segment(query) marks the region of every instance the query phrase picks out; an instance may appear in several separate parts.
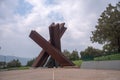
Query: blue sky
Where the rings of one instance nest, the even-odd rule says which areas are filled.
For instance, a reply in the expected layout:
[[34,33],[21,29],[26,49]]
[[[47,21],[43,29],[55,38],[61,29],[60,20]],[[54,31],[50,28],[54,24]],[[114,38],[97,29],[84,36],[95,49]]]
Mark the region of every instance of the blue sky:
[[27,2],[23,0],[19,0],[18,3],[18,4],[15,10],[14,9],[15,14],[20,14],[22,16],[23,14],[23,16],[30,13],[30,12],[33,7],[32,5]]
[[32,58],[37,56],[41,50],[41,48],[33,41],[29,38],[29,34],[31,30],[35,30],[41,34],[44,38],[48,40],[49,38],[48,26],[53,22],[58,23],[64,22],[66,23],[65,25],[67,28],[67,30],[61,40],[62,44],[62,50],[66,49],[70,51],[77,49],[79,52],[83,50],[89,46],[92,46],[96,48],[100,48],[101,50],[101,45],[100,45],[96,43],[92,44],[90,40],[91,32],[91,31],[95,30],[95,25],[97,24],[97,20],[102,12],[103,12],[110,2],[113,6],[114,5],[120,0],[74,0],[0,0],[0,47],[1,47],[0,51],[0,55],[8,55],[17,56],[21,57]]

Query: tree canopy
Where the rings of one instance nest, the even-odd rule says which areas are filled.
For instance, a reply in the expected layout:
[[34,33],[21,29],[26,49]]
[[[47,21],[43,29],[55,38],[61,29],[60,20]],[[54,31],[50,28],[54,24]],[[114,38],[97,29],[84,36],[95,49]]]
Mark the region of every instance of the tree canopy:
[[73,50],[70,56],[70,60],[75,61],[75,60],[79,60],[78,50],[77,52],[77,50]]
[[16,61],[15,59],[7,63],[7,67],[20,67],[21,65],[20,61],[17,59]]
[[30,60],[29,60],[26,65],[27,66],[32,66],[32,65],[35,60],[35,58],[34,58]]
[[78,51],[77,50],[73,50],[71,54],[68,50],[64,50],[63,53],[67,58],[73,61],[78,60],[80,59],[78,53]]
[[102,13],[100,16],[100,18],[98,20],[98,24],[95,26],[96,30],[92,31],[92,35],[91,40],[93,42],[98,42],[100,44],[104,44],[104,47],[103,47],[105,51],[120,52],[120,2],[119,2],[115,5],[117,6],[112,6],[111,4],[107,5],[109,6],[105,8],[107,9],[103,12]]
[[83,51],[80,52],[81,58],[83,60],[92,60],[96,57],[102,56],[103,54],[102,50],[96,49],[91,46],[87,46],[89,47],[87,48]]

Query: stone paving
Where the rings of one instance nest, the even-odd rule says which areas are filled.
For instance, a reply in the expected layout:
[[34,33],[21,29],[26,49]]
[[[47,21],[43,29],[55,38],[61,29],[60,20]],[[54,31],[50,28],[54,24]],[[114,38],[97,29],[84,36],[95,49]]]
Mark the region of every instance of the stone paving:
[[120,80],[120,71],[118,70],[119,71],[115,70],[103,70],[87,69],[75,69],[73,68],[69,69],[71,68],[66,69],[66,68],[45,69],[38,68],[38,69],[21,70],[5,71],[1,71],[0,74],[0,80]]

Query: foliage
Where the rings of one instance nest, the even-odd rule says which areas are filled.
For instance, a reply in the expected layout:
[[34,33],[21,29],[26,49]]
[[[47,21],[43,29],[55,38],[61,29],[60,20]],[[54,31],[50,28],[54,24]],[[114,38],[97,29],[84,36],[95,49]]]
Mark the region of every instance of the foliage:
[[70,58],[70,54],[71,54],[68,50],[64,50],[63,53],[69,60]]
[[6,62],[2,62],[1,60],[0,64],[0,68],[5,68],[6,66]]
[[7,65],[8,69],[10,67],[20,67],[21,65],[20,61],[17,59],[16,61],[15,59],[11,61],[7,63]]
[[85,48],[85,51],[81,51],[80,53],[82,61],[83,60],[93,60],[95,56],[96,57],[104,55],[102,54],[103,52],[101,50],[93,48],[94,47],[89,46],[86,50]]
[[18,68],[16,69],[18,70],[25,70],[30,68],[28,67],[23,66]]
[[73,50],[70,56],[70,60],[74,61],[75,60],[79,60],[78,51],[77,50]]
[[82,62],[82,60],[76,60],[72,62],[77,66],[81,66]]
[[79,60],[78,51],[77,50],[73,50],[71,54],[68,50],[64,50],[63,53],[68,59],[74,61],[75,60]]
[[32,66],[32,65],[35,60],[35,58],[31,59],[33,60],[28,61],[26,66]]
[[97,24],[95,28],[97,29],[94,31],[92,31],[92,35],[91,40],[93,42],[98,42],[100,44],[104,44],[103,49],[105,50],[103,51],[109,52],[107,51],[112,52],[120,52],[120,2],[119,2],[115,5],[117,6],[112,6],[110,3],[108,7],[105,8],[107,9],[103,12],[98,20],[98,26]]
[[99,57],[94,58],[95,61],[99,61],[108,60],[120,60],[120,54],[113,54],[111,55],[110,55]]
[[[30,68],[28,67],[22,66],[20,67],[13,67],[5,68],[6,71],[7,69],[8,71],[11,70],[26,70]],[[4,70],[4,69],[3,69],[3,70]]]

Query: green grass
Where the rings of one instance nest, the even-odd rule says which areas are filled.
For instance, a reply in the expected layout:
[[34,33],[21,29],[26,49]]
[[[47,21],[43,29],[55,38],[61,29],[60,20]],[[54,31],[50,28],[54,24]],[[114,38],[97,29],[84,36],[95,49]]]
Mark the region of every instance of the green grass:
[[29,67],[18,67],[18,70],[24,70],[29,69]]
[[11,70],[26,70],[30,68],[28,67],[13,67],[9,68],[5,68],[1,69],[0,70],[8,70],[6,71]]
[[82,60],[75,60],[77,61],[73,61],[73,62],[76,66],[80,66],[82,64]]
[[94,58],[95,61],[99,61],[108,60],[120,60],[120,54],[113,54],[111,55],[110,55],[99,57]]

